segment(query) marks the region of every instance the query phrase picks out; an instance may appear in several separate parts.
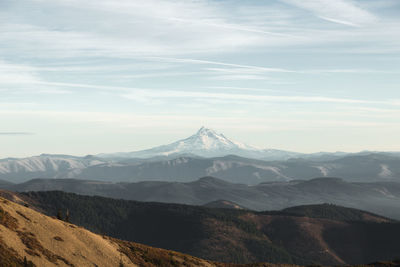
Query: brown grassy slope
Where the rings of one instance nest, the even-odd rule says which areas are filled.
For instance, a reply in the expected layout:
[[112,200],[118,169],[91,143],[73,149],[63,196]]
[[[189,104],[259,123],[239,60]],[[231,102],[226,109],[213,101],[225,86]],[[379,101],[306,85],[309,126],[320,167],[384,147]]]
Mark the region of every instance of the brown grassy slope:
[[71,210],[70,220],[95,232],[117,238],[176,251],[212,261],[236,263],[246,263],[261,262],[333,265],[368,263],[377,261],[394,259],[399,257],[400,224],[367,212],[331,205],[302,206],[291,208],[286,212],[256,212],[241,210],[214,209],[201,207],[172,204],[149,203],[84,196],[60,192],[34,192],[26,194],[17,194],[17,197],[28,202],[30,206],[40,208],[49,215],[55,215],[59,211]]
[[[14,255],[17,260],[16,263],[21,262],[24,256],[31,261],[37,266],[50,266],[54,265],[63,266],[118,266],[120,259],[119,245],[115,243],[81,228],[44,215],[25,207],[7,200],[0,198],[0,242],[5,251],[15,251]],[[125,263],[125,266],[136,266],[126,256],[122,255],[122,259]],[[5,262],[0,265],[4,266]]]
[[125,266],[182,266],[216,266],[203,260],[177,253],[153,248],[97,235],[80,227],[46,216],[28,208],[4,199],[0,197],[0,266],[22,266],[24,256],[36,266],[119,266],[121,258]]
[[[0,197],[0,266],[24,266],[24,256],[31,266],[114,266],[119,266],[121,259],[124,266],[156,267],[179,266],[228,267],[237,265],[210,262],[177,252],[147,246],[95,234],[83,228],[42,214],[24,206]],[[264,263],[256,266],[290,266],[288,265],[274,265]]]

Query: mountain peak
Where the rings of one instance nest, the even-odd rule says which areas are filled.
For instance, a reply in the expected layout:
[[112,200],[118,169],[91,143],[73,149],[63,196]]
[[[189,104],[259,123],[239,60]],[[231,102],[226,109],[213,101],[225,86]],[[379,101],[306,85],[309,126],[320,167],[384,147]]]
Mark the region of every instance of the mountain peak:
[[187,138],[165,145],[160,146],[145,150],[133,152],[108,154],[99,156],[108,157],[112,156],[119,157],[129,157],[148,158],[158,156],[165,156],[189,154],[205,157],[216,157],[230,155],[235,155],[243,157],[257,158],[270,157],[276,155],[279,159],[284,158],[284,159],[289,158],[295,153],[283,151],[268,151],[231,140],[220,133],[218,133],[213,129],[202,126],[196,133]]
[[203,125],[197,132],[197,133],[184,140],[178,141],[181,145],[185,144],[185,146],[189,146],[193,149],[204,149],[206,150],[225,149],[223,150],[236,148],[238,147],[237,143],[232,141],[227,138],[222,134],[219,134],[215,131],[209,128],[205,128]]
[[196,135],[200,135],[202,136],[207,135],[211,136],[209,135],[218,135],[213,129],[207,128],[203,126],[197,131]]

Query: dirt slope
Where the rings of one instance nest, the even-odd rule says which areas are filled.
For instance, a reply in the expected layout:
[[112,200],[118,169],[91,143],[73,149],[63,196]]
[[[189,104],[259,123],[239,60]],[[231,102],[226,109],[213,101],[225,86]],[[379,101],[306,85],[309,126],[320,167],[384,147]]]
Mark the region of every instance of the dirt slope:
[[131,242],[127,242],[95,234],[83,228],[42,214],[36,211],[0,197],[0,266],[23,266],[24,257],[35,266],[119,266],[121,260],[124,266],[217,266],[213,263],[171,251],[149,247]]
[[[259,263],[244,265],[238,265],[226,263],[219,263],[203,260],[195,257],[172,251],[148,246],[95,234],[81,227],[42,214],[25,206],[24,197],[10,192],[1,192],[8,200],[0,196],[0,266],[16,267],[21,266],[121,266],[121,261],[123,266],[141,266],[145,267],[158,266],[197,266],[234,267],[245,266],[249,267],[274,266],[295,266],[295,265]],[[331,249],[330,245],[321,238],[321,230],[314,224],[312,219],[304,217],[273,216],[267,215],[252,216],[246,215],[241,218],[245,221],[253,221],[258,229],[273,239],[277,236],[281,243],[293,248],[298,253],[308,253],[299,248],[314,239],[319,251],[338,262],[345,263],[346,254],[333,252],[339,249]],[[300,247],[293,243],[293,231],[299,231],[304,234],[304,239],[298,240]],[[372,263],[371,266],[399,266],[397,262]],[[273,226],[277,224],[285,226],[285,236],[279,235],[279,229]],[[301,221],[299,230],[293,228],[292,220]],[[346,226],[346,222],[336,222],[338,227]],[[343,247],[343,242],[338,245]],[[288,232],[288,228],[294,230]],[[335,237],[339,233],[334,232]],[[352,254],[358,252],[352,250]],[[212,248],[212,244],[208,244]]]

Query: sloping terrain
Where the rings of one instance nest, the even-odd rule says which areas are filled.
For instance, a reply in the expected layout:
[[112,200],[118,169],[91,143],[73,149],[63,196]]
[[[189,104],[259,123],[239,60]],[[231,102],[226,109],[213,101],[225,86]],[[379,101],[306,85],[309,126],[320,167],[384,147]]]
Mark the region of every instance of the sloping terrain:
[[203,205],[204,207],[215,208],[235,209],[245,209],[245,208],[233,202],[225,200],[215,200],[217,201],[212,201]]
[[37,266],[59,265],[64,266],[118,266],[121,256],[125,266],[136,266],[125,256],[120,253],[118,244],[108,239],[92,233],[80,227],[52,218],[43,215],[30,209],[4,199],[0,199],[0,211],[1,217],[0,234],[2,247],[14,252],[14,256],[22,263],[22,255]]
[[327,265],[368,263],[383,260],[391,260],[397,258],[400,254],[398,243],[400,239],[400,224],[395,221],[367,212],[330,205],[319,205],[304,207],[298,207],[276,212],[254,212],[246,210],[220,209],[172,204],[147,203],[83,196],[60,192],[32,192],[18,195],[26,202],[50,215],[69,210],[71,221],[95,232],[149,245],[178,251],[209,260],[224,262],[243,263],[261,262],[307,264],[322,264]]
[[[95,234],[83,228],[67,222],[46,216],[29,208],[0,197],[0,266],[41,266],[100,266],[104,267],[129,266],[157,267],[162,266],[201,266],[205,267],[220,266],[231,266],[223,264],[214,263],[179,253],[156,248]],[[7,196],[15,201],[24,202],[17,196],[7,192]]]
[[287,208],[282,210],[282,212],[293,215],[298,216],[313,218],[317,218],[330,219],[338,221],[361,221],[384,222],[392,221],[385,217],[381,216],[368,212],[356,209],[350,208],[344,208],[329,204],[323,204],[321,205],[309,205],[299,206]]
[[64,179],[39,179],[20,184],[2,187],[14,191],[38,191],[57,190],[76,193],[84,195],[96,195],[113,198],[120,198],[129,200],[150,201],[196,205],[201,205],[222,199],[233,202],[245,208],[255,210],[272,210],[281,209],[297,205],[303,205],[327,203],[331,203],[365,210],[394,218],[400,219],[400,183],[388,182],[364,183],[350,183],[337,178],[321,178],[304,181],[299,181],[264,183],[252,186],[230,183],[223,180],[211,177],[205,177],[196,181],[187,183],[167,182],[112,183],[108,182]]

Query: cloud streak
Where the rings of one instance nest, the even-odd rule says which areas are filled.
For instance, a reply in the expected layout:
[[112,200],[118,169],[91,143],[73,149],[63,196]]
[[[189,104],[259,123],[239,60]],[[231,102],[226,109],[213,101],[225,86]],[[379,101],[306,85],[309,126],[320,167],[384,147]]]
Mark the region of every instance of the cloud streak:
[[337,0],[333,1],[329,0],[281,0],[284,2],[309,11],[313,13],[318,17],[324,20],[332,22],[346,25],[356,27],[367,25],[376,22],[377,20],[376,16],[375,16],[366,10],[358,6],[351,1],[347,0]]
[[34,133],[28,132],[0,132],[0,136],[19,136],[34,135]]
[[118,86],[107,86],[86,84],[66,83],[42,82],[36,82],[39,84],[60,87],[85,88],[90,89],[97,89],[112,92],[125,98],[136,100],[146,100],[150,102],[155,99],[181,98],[216,99],[226,101],[235,100],[242,101],[271,102],[316,103],[331,103],[354,104],[382,104],[397,105],[396,100],[379,101],[345,98],[339,98],[319,96],[299,96],[277,95],[251,94],[223,93],[219,93],[199,91],[171,90],[163,90],[147,88],[122,87]]
[[[267,95],[259,93],[254,94],[234,93],[219,93],[195,90],[188,91],[186,90],[172,90],[149,88],[142,88],[115,86],[94,85],[88,84],[69,83],[49,82],[42,81],[34,83],[50,86],[65,88],[82,88],[106,91],[114,95],[133,100],[150,103],[156,99],[182,99],[186,98],[191,99],[213,99],[228,102],[232,101],[249,102],[273,102],[277,103],[281,102],[296,103],[320,103],[353,104],[372,104],[398,106],[400,103],[400,99],[375,100],[371,100],[352,98],[344,98],[321,96],[284,95]],[[261,91],[256,88],[254,91],[257,92]],[[253,91],[249,87],[247,91]],[[262,91],[272,91],[267,89]],[[224,87],[215,87],[221,89]],[[229,87],[225,87],[229,91]]]

